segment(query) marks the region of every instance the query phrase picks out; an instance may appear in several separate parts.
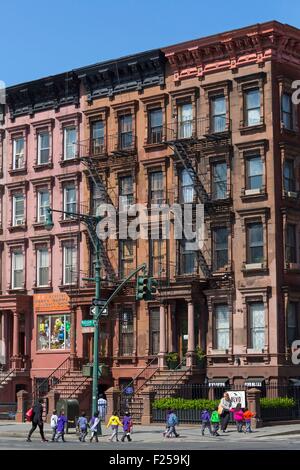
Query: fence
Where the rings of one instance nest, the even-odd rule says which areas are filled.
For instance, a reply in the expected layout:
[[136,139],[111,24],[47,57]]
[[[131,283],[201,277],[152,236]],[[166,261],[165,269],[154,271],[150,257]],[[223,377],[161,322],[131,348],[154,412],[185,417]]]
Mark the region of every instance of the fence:
[[17,409],[17,403],[13,402],[11,403],[0,403],[0,419],[3,420],[14,420],[16,415]]
[[[261,397],[260,401],[261,409],[260,418],[265,422],[271,421],[290,420],[300,420],[300,386],[291,385],[263,385],[259,388],[261,392]],[[247,398],[247,389],[252,387],[224,385],[224,387],[218,387],[200,384],[183,384],[178,387],[174,387],[171,385],[159,384],[154,387],[155,395],[152,405],[152,422],[165,422],[166,416],[166,409],[156,408],[153,405],[156,400],[170,398],[174,399],[197,400],[208,400],[207,404],[212,407],[217,405],[222,397],[225,391],[245,391]],[[185,404],[185,408],[179,403],[171,402],[170,407],[174,406],[178,415],[179,421],[189,424],[197,424],[200,422],[201,406],[200,402],[197,409],[193,402]],[[231,415],[231,423],[234,419]]]

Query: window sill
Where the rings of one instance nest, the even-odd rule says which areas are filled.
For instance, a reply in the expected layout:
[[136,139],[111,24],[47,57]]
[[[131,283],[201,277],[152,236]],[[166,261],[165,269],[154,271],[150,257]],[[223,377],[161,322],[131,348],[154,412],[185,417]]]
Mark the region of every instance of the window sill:
[[77,288],[78,288],[78,283],[73,283],[75,284],[62,284],[57,287],[62,291],[71,290]]
[[52,349],[46,349],[44,350],[37,350],[36,353],[37,354],[70,354],[70,349]]
[[32,225],[34,229],[45,229],[45,223],[43,222],[34,222]]
[[61,219],[59,220],[59,224],[62,226],[66,226],[74,224],[76,224],[80,223],[80,221],[77,216],[77,218],[67,219]]
[[59,162],[59,165],[62,167],[74,165],[76,165],[80,164],[80,159],[77,157],[75,158],[63,160],[62,158]]
[[34,292],[42,292],[46,291],[48,292],[53,290],[52,284],[51,286],[34,286],[33,289]]
[[23,232],[27,230],[27,225],[25,224],[21,224],[23,225],[10,226],[9,225],[8,230],[10,233],[17,232]]
[[255,200],[255,201],[260,200],[267,199],[268,196],[266,192],[265,191],[257,190],[259,191],[253,190],[245,190],[244,194],[241,195],[241,197],[242,201],[246,201]]
[[33,169],[36,171],[41,171],[45,169],[52,169],[53,167],[53,163],[51,162],[47,162],[49,163],[41,164],[37,164],[33,166]]
[[23,167],[25,168],[17,169],[10,169],[9,168],[8,173],[12,176],[16,175],[14,176],[21,175],[27,173],[27,167]]
[[147,151],[154,151],[164,149],[168,146],[167,145],[165,142],[162,142],[158,143],[148,143],[144,144],[144,149]]
[[242,271],[245,275],[250,274],[267,274],[268,272],[268,267],[263,263],[245,263],[243,266]]
[[10,288],[9,290],[8,288],[8,293],[11,294],[21,294],[19,293],[25,294],[27,293],[27,289],[23,288]]
[[266,127],[264,123],[259,124],[250,126],[244,126],[239,128],[239,130],[242,135],[249,134],[253,133],[260,132],[264,131]]

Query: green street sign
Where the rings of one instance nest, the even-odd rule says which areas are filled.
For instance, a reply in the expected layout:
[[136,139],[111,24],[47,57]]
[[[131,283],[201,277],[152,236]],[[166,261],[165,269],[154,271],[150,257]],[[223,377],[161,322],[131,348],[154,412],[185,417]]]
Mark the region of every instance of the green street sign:
[[81,322],[81,326],[84,327],[92,327],[96,326],[94,325],[94,321],[93,319],[90,319],[86,320],[82,320]]

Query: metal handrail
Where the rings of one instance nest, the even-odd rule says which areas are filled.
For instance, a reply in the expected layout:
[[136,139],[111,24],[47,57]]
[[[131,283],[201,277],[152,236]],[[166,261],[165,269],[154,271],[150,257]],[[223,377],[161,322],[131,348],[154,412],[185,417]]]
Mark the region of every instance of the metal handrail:
[[[69,363],[69,365],[66,369],[62,376],[59,379],[59,383],[63,377],[70,371],[70,357],[69,357],[63,361],[50,375],[35,388],[33,395],[35,398],[39,398],[40,397],[39,393],[42,388],[46,383],[48,384],[52,377],[54,377],[57,372],[58,371],[67,363]],[[58,381],[54,384],[57,385]],[[49,391],[48,389],[47,394]]]
[[0,385],[0,386],[14,373],[16,369],[15,368],[11,370],[10,370],[8,374],[1,380]]
[[[134,377],[131,382],[127,385],[121,390],[121,394],[123,394],[128,387],[132,385],[133,385],[137,378],[143,374],[153,363],[153,362],[157,361],[157,357],[154,357],[147,365],[147,366]],[[145,383],[150,379],[148,378],[138,390],[145,385]],[[157,367],[154,372],[155,373],[158,369]],[[153,375],[152,373],[151,378]],[[134,392],[137,393],[137,392],[138,391]]]
[[[166,141],[180,140],[187,141],[189,140],[194,141],[200,139],[210,138],[221,139],[230,133],[232,129],[232,120],[224,116],[224,125],[220,130],[216,129],[213,129],[212,122],[213,122],[211,117],[201,117],[199,118],[194,118],[190,120],[186,121],[174,121],[166,124]],[[180,126],[184,126],[185,123],[189,124],[191,132],[186,135],[179,135],[180,130]]]
[[183,374],[179,377],[177,381],[170,386],[170,388],[168,388],[165,394],[161,397],[159,398],[163,398],[173,390],[177,385],[187,374],[191,369],[192,368],[189,368],[185,370]]
[[68,399],[72,398],[79,388],[83,386],[87,381],[89,381],[90,378],[89,377],[85,377],[85,378],[72,392],[67,398]]

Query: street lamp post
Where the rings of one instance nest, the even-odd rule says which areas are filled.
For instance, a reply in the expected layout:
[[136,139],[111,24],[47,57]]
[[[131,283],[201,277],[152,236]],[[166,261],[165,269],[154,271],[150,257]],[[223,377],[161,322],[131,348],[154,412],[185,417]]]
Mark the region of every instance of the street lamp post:
[[[92,389],[92,411],[93,415],[97,411],[98,389],[99,367],[99,357],[98,353],[99,345],[99,323],[100,319],[99,310],[99,306],[96,301],[100,301],[100,285],[101,279],[100,272],[101,268],[100,261],[100,243],[96,231],[97,224],[102,219],[98,216],[94,216],[71,212],[56,210],[49,208],[47,208],[45,224],[44,225],[47,230],[51,230],[54,225],[52,217],[52,213],[55,212],[61,213],[78,219],[87,226],[88,232],[96,253],[95,276],[94,278],[87,278],[95,282],[95,306],[93,315],[94,325],[93,352],[93,366]],[[100,435],[101,433],[101,423],[100,425]]]

